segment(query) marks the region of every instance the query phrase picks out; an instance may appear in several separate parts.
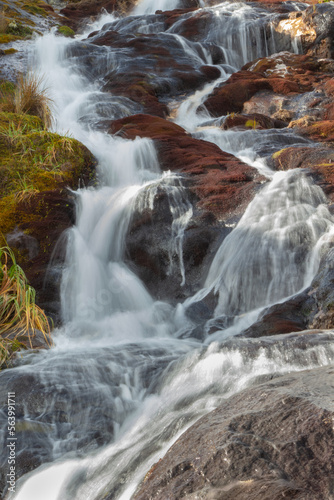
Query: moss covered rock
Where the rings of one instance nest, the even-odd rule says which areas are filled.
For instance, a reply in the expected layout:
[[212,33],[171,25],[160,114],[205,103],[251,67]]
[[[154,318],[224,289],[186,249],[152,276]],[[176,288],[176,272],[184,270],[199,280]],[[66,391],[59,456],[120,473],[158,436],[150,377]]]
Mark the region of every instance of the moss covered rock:
[[[45,308],[47,312],[56,315],[57,311],[58,286],[57,279],[48,287],[43,289],[46,271],[56,243],[62,232],[74,223],[74,195],[66,188],[77,189],[81,183],[86,185],[94,182],[95,168],[95,161],[89,150],[75,139],[58,135],[45,130],[40,119],[33,116],[0,112],[0,246],[10,240],[10,245],[15,248],[18,262],[24,269],[32,286],[37,290],[37,302]],[[34,251],[30,252],[33,244]]]
[[66,26],[59,26],[57,31],[58,31],[59,34],[66,37],[74,37],[75,33],[70,27]]

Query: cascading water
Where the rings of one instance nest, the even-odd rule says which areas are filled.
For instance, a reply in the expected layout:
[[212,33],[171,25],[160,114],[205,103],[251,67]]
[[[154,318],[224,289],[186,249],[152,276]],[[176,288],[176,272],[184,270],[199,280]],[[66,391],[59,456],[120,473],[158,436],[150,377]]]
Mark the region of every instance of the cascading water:
[[[45,399],[37,409],[27,400],[24,418],[27,425],[34,421],[41,440],[34,451],[43,465],[19,480],[16,494],[8,494],[8,499],[25,500],[100,500],[105,497],[128,500],[147,471],[184,429],[200,416],[214,408],[225,398],[250,385],[260,376],[289,372],[334,363],[333,337],[331,333],[318,336],[316,345],[312,343],[312,336],[271,339],[226,339],[226,329],[202,345],[195,338],[181,339],[180,330],[187,330],[189,321],[184,313],[188,307],[212,291],[219,295],[215,316],[236,316],[250,313],[254,322],[260,309],[296,292],[309,283],[317,269],[321,249],[333,230],[333,220],[327,208],[324,193],[302,172],[273,173],[253,146],[255,142],[273,142],[274,133],[253,131],[238,133],[221,131],[213,121],[207,126],[208,115],[196,111],[214,84],[183,100],[175,120],[196,136],[215,143],[259,168],[271,181],[259,191],[237,226],[222,243],[210,267],[204,289],[177,308],[153,298],[138,277],[124,262],[125,238],[133,213],[153,209],[159,191],[166,193],[171,218],[169,255],[170,273],[177,264],[183,285],[187,281],[183,260],[183,237],[193,217],[193,208],[179,175],[161,172],[153,141],[145,139],[125,140],[101,131],[105,119],[115,119],[135,113],[134,103],[124,97],[106,95],[81,69],[79,55],[75,67],[72,48],[75,44],[77,54],[85,48],[78,43],[47,35],[36,42],[35,65],[46,76],[55,102],[56,130],[69,132],[87,146],[98,159],[99,184],[97,188],[80,189],[77,193],[77,223],[68,233],[67,259],[62,281],[62,302],[64,325],[55,336],[55,347],[48,352],[24,354],[21,365],[6,373],[19,373],[32,378],[35,387]],[[263,29],[257,25],[264,13],[244,4],[226,3],[208,10],[217,20],[207,38],[210,43],[216,43],[225,53],[225,62],[219,65],[223,78],[247,60],[277,50],[271,43],[264,44]],[[174,41],[185,58],[191,58],[198,64],[213,64],[205,43],[200,50],[181,38],[175,25],[166,38]],[[145,16],[120,20],[109,17],[104,21],[124,31],[135,22],[139,32],[145,32],[148,23]],[[244,50],[243,36],[251,35],[244,27],[245,16],[255,21],[253,28],[257,42],[256,53]],[[100,53],[106,70],[118,71],[122,54],[109,54],[103,49]],[[153,2],[143,0],[133,12],[138,15],[153,12]],[[224,37],[216,28],[232,19]],[[166,2],[154,2],[154,10],[166,7]],[[93,29],[103,28],[103,18]]]
[[299,172],[276,173],[271,183],[263,189],[262,193],[253,200],[235,229],[218,250],[210,269],[206,282],[206,287],[213,287],[219,294],[218,312],[230,315],[240,314],[277,301],[295,293],[309,284],[319,264],[317,246],[322,235],[327,235],[333,228],[332,218],[325,204],[326,199],[321,189],[308,182],[307,178]]

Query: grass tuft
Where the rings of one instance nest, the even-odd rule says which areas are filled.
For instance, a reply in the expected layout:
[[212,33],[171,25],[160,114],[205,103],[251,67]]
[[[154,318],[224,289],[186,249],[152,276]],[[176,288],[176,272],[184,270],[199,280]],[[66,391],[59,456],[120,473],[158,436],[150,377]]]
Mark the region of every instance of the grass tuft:
[[19,78],[17,87],[14,94],[14,112],[21,114],[28,114],[36,116],[40,118],[47,129],[52,125],[52,119],[51,108],[52,100],[48,96],[48,90],[44,83],[44,78],[41,76],[37,76],[31,72],[26,75],[21,75]]
[[47,343],[50,345],[50,324],[45,314],[40,307],[35,304],[35,290],[28,284],[27,279],[23,270],[16,262],[15,256],[12,250],[7,246],[0,248],[0,369],[3,364],[8,362],[14,352],[20,348],[20,335],[28,336],[30,347],[33,347],[32,340],[37,330],[42,333]]

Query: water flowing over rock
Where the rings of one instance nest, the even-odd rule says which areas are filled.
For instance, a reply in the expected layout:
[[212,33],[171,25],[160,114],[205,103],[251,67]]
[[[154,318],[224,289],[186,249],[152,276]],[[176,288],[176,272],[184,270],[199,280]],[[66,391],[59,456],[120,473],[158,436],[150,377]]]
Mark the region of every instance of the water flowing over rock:
[[277,500],[282,497],[307,500],[330,498],[332,490],[332,469],[334,465],[333,434],[332,422],[333,416],[333,367],[289,375],[272,380],[234,396],[196,423],[177,441],[163,458],[151,468],[138,492],[133,496],[135,500],[176,498],[193,499],[197,498],[258,499]]

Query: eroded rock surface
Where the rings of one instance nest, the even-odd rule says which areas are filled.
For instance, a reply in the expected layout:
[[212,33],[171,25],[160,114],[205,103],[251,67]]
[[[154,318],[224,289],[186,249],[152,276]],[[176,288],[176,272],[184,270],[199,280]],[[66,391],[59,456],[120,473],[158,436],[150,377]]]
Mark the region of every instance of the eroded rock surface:
[[333,430],[334,406],[333,402],[334,380],[334,367],[324,367],[278,378],[242,392],[226,400],[221,406],[198,421],[181,436],[162,459],[151,468],[133,499],[137,500],[196,499],[243,500],[247,499],[276,500],[283,498],[303,500],[329,500],[333,491],[333,469],[334,465]]
[[[140,212],[135,214],[129,228],[126,243],[128,257],[143,281],[157,298],[175,301],[184,298],[195,291],[201,285],[205,275],[205,269],[222,239],[230,232],[230,228],[224,228],[223,222],[239,218],[261,185],[266,179],[254,168],[244,163],[232,155],[222,151],[214,144],[191,137],[179,126],[161,118],[141,114],[114,121],[110,125],[109,131],[125,138],[146,137],[154,140],[161,168],[181,173],[181,183],[186,189],[184,198],[192,204],[193,213],[185,231],[183,245],[183,260],[185,268],[186,287],[180,288],[181,277],[177,264],[170,272],[170,256],[168,251],[171,235],[172,215],[167,192],[161,188],[155,197],[153,209],[147,208],[144,213]],[[171,258],[177,261],[175,250]]]

